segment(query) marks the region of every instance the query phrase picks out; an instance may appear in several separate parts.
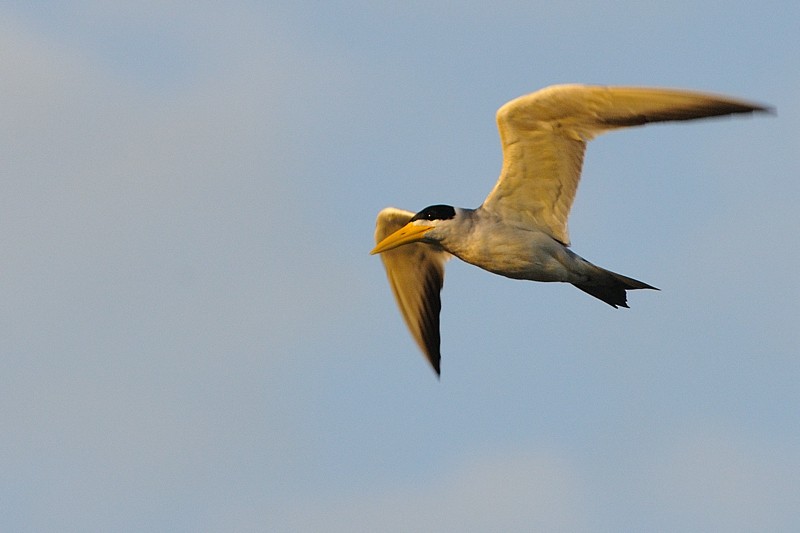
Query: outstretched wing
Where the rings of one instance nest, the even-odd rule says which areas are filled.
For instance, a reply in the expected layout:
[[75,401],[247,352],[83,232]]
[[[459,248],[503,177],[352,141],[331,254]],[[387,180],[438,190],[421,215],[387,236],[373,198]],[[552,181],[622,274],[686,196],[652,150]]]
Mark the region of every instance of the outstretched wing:
[[770,110],[763,106],[721,96],[673,89],[571,85],[556,85],[510,101],[497,110],[497,121],[503,149],[503,166],[499,180],[481,207],[501,216],[505,222],[522,227],[532,227],[546,232],[565,245],[569,244],[567,221],[580,177],[586,143],[598,135],[610,130],[654,122],[689,120],[706,117]]
[[[440,340],[439,317],[441,306],[440,294],[444,278],[444,265],[451,255],[433,245],[421,243],[411,243],[380,253],[389,282],[408,329],[438,375],[440,371]],[[377,243],[409,222],[414,213],[390,207],[383,210],[377,215],[375,237]]]

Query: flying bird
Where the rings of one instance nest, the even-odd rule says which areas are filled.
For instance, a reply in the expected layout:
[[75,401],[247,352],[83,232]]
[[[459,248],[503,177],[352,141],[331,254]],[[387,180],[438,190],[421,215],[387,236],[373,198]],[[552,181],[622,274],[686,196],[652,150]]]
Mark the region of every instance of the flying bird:
[[614,307],[628,307],[626,291],[640,289],[656,289],[651,285],[596,266],[570,250],[567,220],[579,182],[586,143],[606,131],[656,122],[688,120],[741,113],[768,112],[770,107],[717,95],[675,89],[576,85],[555,85],[515,99],[502,106],[496,116],[502,146],[503,162],[499,180],[481,205],[476,210],[435,204],[415,213],[391,207],[383,209],[377,216],[375,238],[377,244],[370,254],[380,254],[395,298],[410,332],[438,375],[440,371],[440,341],[439,318],[445,263],[452,256],[496,274],[515,279],[549,282],[566,282]]

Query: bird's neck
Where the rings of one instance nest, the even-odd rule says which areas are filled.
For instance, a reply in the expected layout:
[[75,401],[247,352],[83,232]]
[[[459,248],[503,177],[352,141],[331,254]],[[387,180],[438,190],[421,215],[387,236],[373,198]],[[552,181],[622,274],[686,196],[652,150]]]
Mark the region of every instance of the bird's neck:
[[478,229],[487,223],[483,221],[485,214],[478,209],[456,208],[457,216],[448,221],[447,227],[437,235],[439,244],[448,252],[464,260],[469,262],[467,258],[471,255],[470,250],[474,248],[476,244],[476,239],[480,238]]

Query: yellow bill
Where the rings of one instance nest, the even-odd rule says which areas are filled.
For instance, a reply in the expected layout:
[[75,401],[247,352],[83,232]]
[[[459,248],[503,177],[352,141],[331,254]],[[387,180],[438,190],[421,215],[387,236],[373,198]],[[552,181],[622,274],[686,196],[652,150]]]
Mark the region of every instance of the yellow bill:
[[425,233],[434,228],[431,226],[421,226],[410,223],[383,239],[369,254],[378,254],[406,244],[421,241]]

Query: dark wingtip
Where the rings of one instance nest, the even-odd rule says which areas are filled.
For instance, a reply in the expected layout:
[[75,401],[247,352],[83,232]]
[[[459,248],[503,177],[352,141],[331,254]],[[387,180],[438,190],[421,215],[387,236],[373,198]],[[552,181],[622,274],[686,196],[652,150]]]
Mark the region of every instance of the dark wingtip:
[[741,114],[763,113],[771,115],[777,115],[775,107],[762,104],[731,100],[721,100],[705,104],[651,112],[617,117],[606,117],[602,119],[603,123],[612,126],[636,126],[654,122],[679,121],[724,117]]
[[436,358],[431,358],[430,361],[432,367],[436,374],[437,379],[440,379],[441,375],[440,364],[440,358],[438,357]]
[[756,106],[753,108],[753,112],[759,112],[768,114],[773,115],[777,115],[777,111],[776,107],[769,105],[763,104],[765,105],[760,105]]

